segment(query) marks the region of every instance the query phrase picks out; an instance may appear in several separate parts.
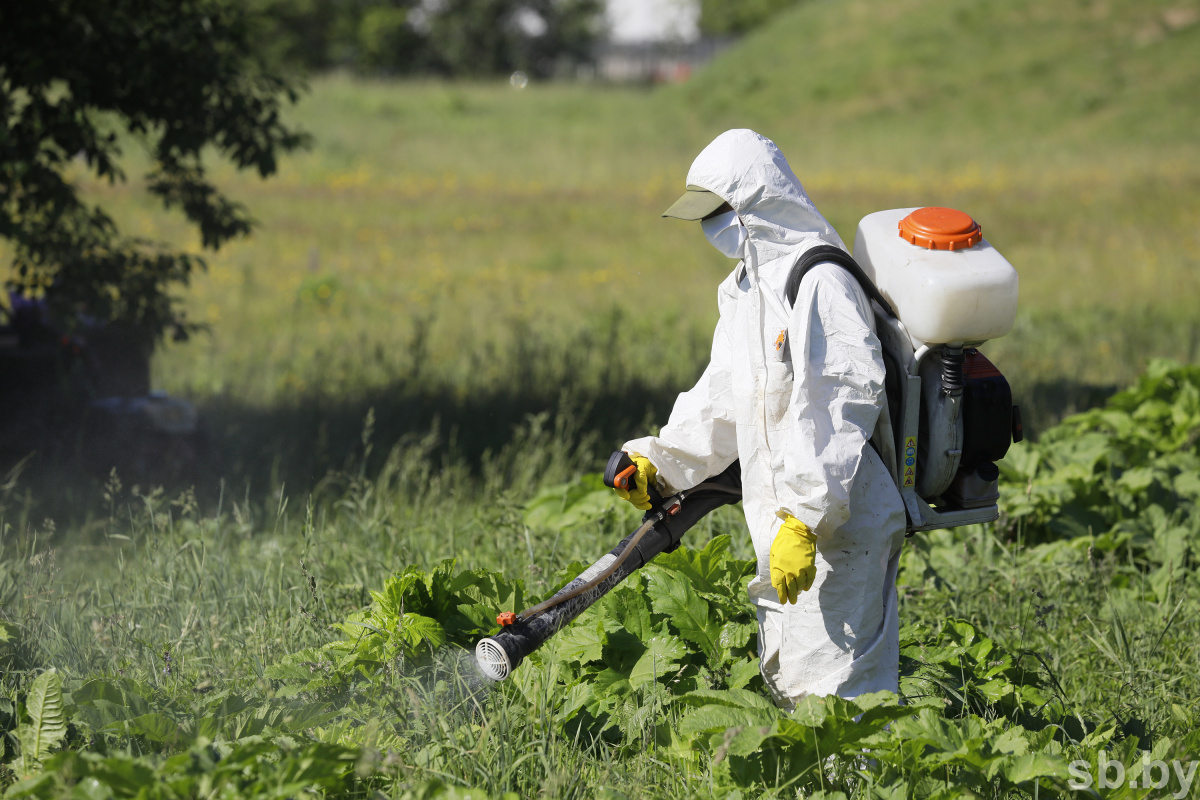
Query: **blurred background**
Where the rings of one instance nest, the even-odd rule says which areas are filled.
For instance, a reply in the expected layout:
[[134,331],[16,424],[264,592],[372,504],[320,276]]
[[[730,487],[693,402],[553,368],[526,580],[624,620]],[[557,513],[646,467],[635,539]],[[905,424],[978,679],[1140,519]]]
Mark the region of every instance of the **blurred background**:
[[[661,218],[699,150],[724,129],[748,126],[777,141],[818,207],[849,242],[861,216],[886,208],[945,204],[969,212],[1021,275],[1021,310],[1016,331],[983,349],[1010,379],[1032,436],[1071,412],[1095,405],[1140,374],[1152,356],[1195,362],[1200,348],[1200,124],[1200,3],[1195,0],[901,0],[885,4],[855,0],[247,0],[186,4],[187,13],[225,14],[242,66],[223,85],[255,75],[279,103],[279,123],[298,136],[267,169],[247,167],[228,137],[202,140],[194,163],[209,186],[252,220],[249,235],[216,236],[188,216],[198,194],[160,189],[163,130],[107,108],[93,113],[119,148],[125,179],[112,181],[92,157],[61,158],[57,169],[86,206],[103,209],[123,238],[191,258],[195,269],[159,281],[175,315],[133,332],[79,303],[45,321],[87,363],[62,368],[31,411],[29,361],[22,361],[10,323],[5,354],[3,468],[28,483],[50,457],[88,462],[78,499],[96,498],[114,465],[128,482],[175,481],[214,495],[221,483],[249,496],[307,492],[352,462],[371,473],[398,443],[423,442],[422,457],[502,483],[514,476],[501,454],[525,440],[558,478],[598,467],[613,446],[664,421],[673,401],[703,370],[716,314],[715,287],[732,266],[691,225]],[[9,230],[0,241],[0,277],[20,285],[23,244]],[[52,295],[68,282],[45,257],[35,262],[50,275],[29,297]],[[164,435],[139,455],[131,441],[150,428]],[[22,107],[9,70],[8,113]],[[186,73],[192,61],[182,56],[161,71]],[[20,294],[0,312],[13,319]],[[60,404],[62,386],[80,400]],[[46,481],[63,492],[59,470]]]
[[[1129,796],[1164,795],[1150,768],[1191,762],[1200,746],[1196,642],[1200,642],[1200,371],[1150,360],[1200,361],[1200,0],[5,0],[0,3],[0,752],[0,787],[38,771],[4,796],[292,795],[305,786],[330,796],[639,798],[848,796],[1065,797],[1076,764],[1129,766]],[[907,720],[880,706],[810,705],[790,721],[768,715],[754,667],[755,617],[739,590],[756,557],[739,508],[718,509],[690,531],[684,548],[624,585],[497,689],[481,685],[466,651],[496,616],[554,591],[632,530],[639,516],[595,475],[622,441],[654,431],[707,364],[719,283],[733,267],[691,223],[662,219],[697,153],[722,131],[747,126],[777,141],[816,205],[850,243],[860,218],[883,209],[946,205],[969,213],[1021,276],[1016,328],[981,349],[1008,377],[1028,435],[1002,462],[1000,520],[907,539],[897,579]]]

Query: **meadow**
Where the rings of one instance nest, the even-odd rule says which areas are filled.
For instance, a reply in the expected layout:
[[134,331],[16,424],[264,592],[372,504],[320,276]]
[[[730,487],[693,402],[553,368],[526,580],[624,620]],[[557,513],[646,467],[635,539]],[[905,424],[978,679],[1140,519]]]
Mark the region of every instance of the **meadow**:
[[[193,486],[158,487],[117,474],[87,481],[70,510],[46,503],[20,475],[0,484],[0,782],[11,797],[238,796],[548,797],[785,796],[1067,796],[1072,760],[1117,759],[1142,780],[1141,754],[1165,762],[1198,758],[1196,669],[1200,379],[1192,365],[1200,359],[1200,144],[1196,144],[1199,8],[1188,3],[907,1],[806,3],[729,50],[685,84],[659,87],[370,81],[337,75],[317,77],[293,113],[315,142],[264,183],[214,165],[222,184],[260,220],[253,238],[226,246],[180,297],[209,331],[156,352],[155,385],[198,403],[216,456]],[[813,705],[792,720],[767,707],[753,668],[752,616],[736,588],[752,555],[738,509],[716,512],[673,554],[580,621],[504,685],[481,684],[465,655],[498,611],[548,592],[627,533],[636,520],[596,488],[595,474],[615,445],[663,421],[674,398],[703,368],[716,315],[714,288],[731,266],[692,226],[658,217],[681,189],[691,158],[719,131],[745,125],[777,140],[817,205],[849,242],[859,217],[882,208],[943,204],[969,211],[1021,274],[1021,311],[1015,331],[983,349],[1008,377],[1034,437],[1007,457],[1001,522],[910,539],[902,574],[904,706],[891,699]],[[137,180],[111,187],[77,176],[91,197],[108,205],[127,233],[199,250],[192,232],[154,207]],[[690,585],[708,623],[686,631],[674,623],[667,581]],[[1103,797],[1148,797],[1184,790],[1176,777],[1166,789],[1092,786]],[[138,142],[129,139],[129,174],[138,175]]]

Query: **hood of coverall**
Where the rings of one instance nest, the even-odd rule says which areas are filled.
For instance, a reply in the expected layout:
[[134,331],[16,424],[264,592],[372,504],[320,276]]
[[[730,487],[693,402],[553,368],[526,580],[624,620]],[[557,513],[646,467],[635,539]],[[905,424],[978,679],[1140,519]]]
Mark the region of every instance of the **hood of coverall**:
[[822,244],[830,244],[846,249],[838,234],[815,207],[778,147],[769,139],[748,129],[734,129],[721,134],[696,157],[688,173],[687,184],[714,192],[728,202],[738,215],[749,234],[748,246],[754,248],[756,263],[763,264],[792,253]]

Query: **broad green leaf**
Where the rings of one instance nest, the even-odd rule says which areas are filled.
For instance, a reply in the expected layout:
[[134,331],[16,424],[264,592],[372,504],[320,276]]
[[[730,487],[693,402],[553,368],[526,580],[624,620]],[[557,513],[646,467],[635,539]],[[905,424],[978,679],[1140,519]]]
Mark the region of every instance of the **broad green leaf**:
[[1008,761],[1001,767],[1000,772],[1004,778],[1015,784],[1019,784],[1038,778],[1054,778],[1062,780],[1066,780],[1071,777],[1068,768],[1068,761],[1060,756],[1040,753],[1025,755],[1020,755]]
[[1118,486],[1125,489],[1134,494],[1141,494],[1151,487],[1160,476],[1159,471],[1153,467],[1148,467],[1136,467],[1125,471],[1116,482]]
[[7,800],[11,798],[15,800],[19,798],[37,798],[54,797],[58,776],[53,773],[44,773],[22,779],[9,786],[5,792],[4,797]]
[[418,611],[415,601],[415,588],[423,583],[423,574],[418,568],[410,566],[401,573],[390,577],[386,580],[382,591],[371,591],[370,593],[375,602],[386,612],[392,616],[397,618],[402,611]]
[[1057,443],[1052,456],[1057,465],[1077,465],[1084,471],[1080,475],[1091,476],[1101,461],[1110,456],[1110,438],[1104,434],[1096,433],[1088,433]]
[[1035,708],[1039,708],[1045,706],[1049,700],[1045,693],[1037,685],[1021,685],[1017,692],[1023,702],[1029,706]]
[[976,688],[987,701],[994,704],[999,702],[1006,696],[1012,694],[1014,690],[1014,686],[1011,682],[1004,678],[997,678],[977,686]]
[[662,568],[676,572],[692,581],[697,590],[716,593],[721,588],[717,578],[726,571],[723,565],[729,549],[731,538],[728,534],[714,537],[699,552],[682,547],[670,553],[664,553],[657,557],[655,563]]
[[1200,501],[1200,471],[1185,471],[1177,475],[1173,481],[1173,487],[1175,492],[1180,495],[1191,499],[1193,502]]
[[610,668],[597,674],[594,684],[597,696],[610,695],[616,697],[623,697],[631,692],[632,688],[626,675]]
[[604,609],[607,614],[621,623],[624,628],[640,639],[646,640],[654,635],[649,603],[644,594],[626,586],[620,586],[605,599]]
[[410,647],[411,652],[426,647],[435,649],[442,646],[446,643],[446,638],[444,628],[437,620],[417,614],[405,613],[401,619],[398,632]]
[[673,672],[675,665],[687,654],[687,649],[683,641],[669,634],[664,634],[655,637],[646,642],[646,649],[634,666],[629,675],[629,682],[634,688],[638,688],[644,684]]
[[721,627],[719,637],[720,646],[727,654],[733,651],[740,650],[747,647],[757,634],[758,629],[757,624],[744,622],[729,622]]
[[34,678],[25,700],[26,712],[30,721],[17,727],[17,736],[21,749],[21,762],[23,773],[28,774],[38,769],[51,752],[66,736],[67,726],[62,689],[62,678],[54,667]]
[[578,560],[574,560],[565,566],[555,571],[552,584],[550,589],[545,596],[547,597],[557,592],[585,571],[590,565]]
[[557,718],[560,723],[566,722],[575,716],[578,711],[586,706],[589,699],[593,694],[592,687],[585,683],[577,683],[568,690],[560,708],[557,713]]
[[1021,756],[1028,753],[1029,745],[1025,737],[1025,729],[1018,726],[1013,726],[997,736],[990,741],[991,748],[997,752],[1015,756]]
[[127,706],[104,699],[95,699],[79,706],[78,711],[79,715],[92,728],[96,730],[102,730],[117,723],[121,723],[136,716]]
[[830,712],[833,698],[824,696],[808,695],[799,700],[790,715],[792,720],[801,725],[809,727],[818,727],[824,723]]
[[758,658],[752,656],[748,658],[733,664],[730,669],[727,684],[730,688],[743,688],[761,673]]
[[[519,580],[506,580],[501,574],[482,570],[476,570],[471,573],[464,573],[457,576],[452,584],[452,589],[455,595],[470,598],[476,605],[488,608],[487,619],[487,627],[494,627],[494,617],[501,611],[522,611],[527,605],[524,584]],[[462,579],[466,575],[471,575],[471,580],[467,581]]]
[[950,756],[963,756],[978,751],[984,734],[981,721],[976,717],[954,720],[947,719],[931,709],[925,707],[915,716],[897,720],[892,727],[896,734],[913,742],[921,742],[941,753],[930,753],[930,758],[939,763],[946,761]]
[[612,490],[604,486],[602,474],[583,475],[578,481],[545,488],[526,504],[524,523],[531,528],[548,528],[561,531],[584,524],[592,523],[609,513],[626,514],[623,503]]
[[902,700],[895,692],[884,690],[869,693],[861,694],[854,698],[853,703],[857,708],[859,712],[867,712],[873,709],[884,707],[885,708],[900,707]]
[[770,712],[776,715],[781,713],[770,700],[755,692],[743,689],[716,690],[712,689],[698,689],[681,696],[679,700],[682,704],[699,707],[709,705],[719,705],[736,708],[754,709]]
[[646,650],[647,645],[643,641],[624,629],[619,629],[607,631],[605,646],[603,650],[603,660],[605,664],[627,675]]
[[[467,619],[477,630],[486,631],[496,630],[496,606],[477,603],[470,604],[464,603],[457,606],[457,611]],[[505,610],[513,610],[511,607]]]
[[765,742],[770,739],[775,730],[773,725],[742,725],[732,736],[727,739],[728,743],[727,751],[729,755],[745,757],[750,756],[761,750]]
[[123,703],[125,698],[125,692],[111,681],[101,678],[97,678],[88,681],[73,692],[73,699],[76,704],[83,704],[102,699],[117,704]]
[[667,571],[658,569],[648,575],[647,593],[650,597],[655,611],[667,615],[669,621],[684,638],[700,647],[705,656],[716,657],[720,626],[710,618],[708,604],[695,593],[689,581]]
[[603,623],[597,618],[577,622],[558,635],[558,654],[562,659],[584,663],[601,660],[603,647],[606,640]]
[[350,637],[356,638],[367,632],[385,637],[388,635],[387,631],[361,618],[356,620],[348,620],[343,623],[335,623],[331,626]]
[[150,713],[131,719],[126,723],[125,730],[129,734],[141,736],[149,741],[162,744],[170,744],[177,741],[184,736],[178,723],[169,717],[160,713]]
[[741,726],[770,727],[774,722],[777,716],[775,709],[768,710],[720,705],[705,705],[684,715],[679,724],[678,729],[681,734],[688,735],[724,730]]

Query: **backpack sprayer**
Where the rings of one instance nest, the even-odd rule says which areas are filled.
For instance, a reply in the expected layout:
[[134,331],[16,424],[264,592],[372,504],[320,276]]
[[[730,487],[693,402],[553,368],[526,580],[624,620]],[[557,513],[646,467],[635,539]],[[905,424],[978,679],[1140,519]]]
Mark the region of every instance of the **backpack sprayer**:
[[968,214],[948,208],[929,207],[880,211],[864,217],[858,225],[854,253],[861,270],[860,283],[872,286],[891,303],[874,298],[876,326],[886,365],[885,386],[889,413],[880,417],[872,441],[899,488],[908,516],[907,533],[993,521],[999,517],[998,462],[1012,443],[1023,440],[1023,426],[1007,380],[977,349],[983,342],[1006,335],[1015,323],[1018,297],[1018,275],[1010,263],[983,238],[980,226]]
[[[1023,438],[1020,416],[1004,376],[975,348],[983,342],[1007,334],[1015,321],[1018,285],[1015,268],[982,238],[980,226],[969,216],[953,209],[929,208],[881,211],[864,217],[857,229],[854,260],[840,248],[824,246],[807,250],[790,271],[784,293],[793,305],[805,273],[818,263],[836,263],[851,272],[872,302],[886,367],[885,390],[888,414],[881,414],[871,441],[900,490],[908,517],[907,532],[987,522],[998,518],[998,469],[994,462],[1003,457],[1011,442]],[[665,497],[649,486],[651,506],[637,530],[546,601],[519,613],[504,612],[497,619],[502,631],[477,643],[476,661],[484,676],[502,681],[533,651],[657,554],[677,549],[684,533],[712,510],[741,500],[740,464],[736,460],[723,472],[690,489]],[[613,452],[604,471],[604,483],[611,488],[629,489],[636,467],[625,452]]]

